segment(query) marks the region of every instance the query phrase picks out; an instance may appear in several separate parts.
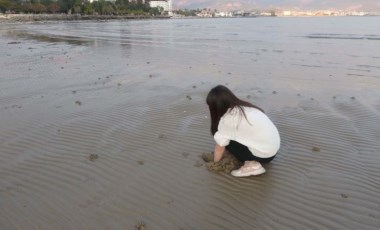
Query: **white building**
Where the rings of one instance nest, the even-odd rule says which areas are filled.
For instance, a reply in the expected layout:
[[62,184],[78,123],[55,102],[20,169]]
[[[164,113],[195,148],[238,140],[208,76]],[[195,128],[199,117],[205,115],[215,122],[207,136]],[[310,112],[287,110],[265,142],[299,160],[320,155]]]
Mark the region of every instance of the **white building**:
[[169,15],[172,15],[172,0],[153,0],[149,2],[150,6],[150,7],[154,8],[152,7],[162,7],[165,12],[168,12]]
[[232,12],[215,12],[215,17],[232,17],[233,16]]

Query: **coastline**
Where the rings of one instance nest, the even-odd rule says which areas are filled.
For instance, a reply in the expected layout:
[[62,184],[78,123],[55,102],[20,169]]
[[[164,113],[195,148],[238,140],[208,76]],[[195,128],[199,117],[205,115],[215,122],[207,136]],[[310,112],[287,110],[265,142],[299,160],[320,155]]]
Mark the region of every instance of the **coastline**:
[[70,14],[72,15],[64,14],[0,14],[0,23],[7,22],[22,22],[45,21],[66,21],[89,20],[110,20],[141,19],[169,19],[171,16],[165,16],[135,15],[121,15],[123,16],[117,15],[90,15]]

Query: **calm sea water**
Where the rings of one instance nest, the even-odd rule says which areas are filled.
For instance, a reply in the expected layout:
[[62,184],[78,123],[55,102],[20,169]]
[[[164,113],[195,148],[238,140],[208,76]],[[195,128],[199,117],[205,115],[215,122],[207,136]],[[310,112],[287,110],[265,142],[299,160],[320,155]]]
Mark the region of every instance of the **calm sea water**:
[[212,19],[144,20],[97,22],[85,22],[87,21],[49,23],[5,25],[2,26],[1,32],[46,42],[54,42],[63,41],[74,44],[88,44],[110,43],[124,45],[159,47],[168,47],[182,50],[203,51],[218,53],[227,49],[234,53],[244,51],[255,51],[259,48],[271,50],[279,49],[283,51],[298,50],[323,52],[330,50],[334,45],[325,50],[321,50],[320,44],[330,45],[338,43],[342,46],[349,46],[355,52],[358,47],[363,51],[368,51],[379,45],[375,42],[380,41],[380,30],[379,17],[326,17],[324,18],[252,18]]
[[[254,83],[263,87],[292,87],[298,90],[305,88],[314,88],[316,78],[327,87],[338,87],[342,85],[351,88],[363,88],[380,87],[380,28],[379,17],[332,17],[310,18],[277,18],[194,19],[142,20],[96,22],[90,21],[33,23],[21,24],[5,24],[1,26],[0,34],[7,42],[16,39],[36,44],[44,44],[43,48],[49,49],[64,46],[83,50],[90,55],[86,58],[88,64],[98,67],[94,72],[111,67],[103,63],[103,57],[112,63],[114,74],[123,74],[122,66],[135,64],[136,68],[132,73],[137,74],[145,69],[138,63],[154,63],[155,70],[151,68],[152,74],[164,76],[168,78],[181,78],[185,81],[192,78],[214,81],[225,81],[238,76],[241,86],[246,81],[254,79]],[[11,49],[9,47],[1,52],[15,57],[16,49]],[[304,84],[293,85],[295,79]],[[38,55],[29,55],[31,59],[40,57]],[[225,74],[226,78],[215,78],[219,75]],[[3,56],[4,60],[11,57]]]

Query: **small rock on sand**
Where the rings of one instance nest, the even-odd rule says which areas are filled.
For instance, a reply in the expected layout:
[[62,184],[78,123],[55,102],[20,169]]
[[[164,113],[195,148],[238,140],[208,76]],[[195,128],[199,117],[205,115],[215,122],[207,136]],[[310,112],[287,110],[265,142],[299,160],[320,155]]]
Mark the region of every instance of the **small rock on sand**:
[[78,106],[82,105],[82,102],[78,100],[74,102],[76,103],[75,104],[79,105]]
[[342,193],[341,196],[343,198],[348,198],[348,195]]
[[143,160],[139,160],[137,161],[140,165],[144,165],[145,162]]
[[192,97],[188,95],[185,97],[189,100],[192,100]]

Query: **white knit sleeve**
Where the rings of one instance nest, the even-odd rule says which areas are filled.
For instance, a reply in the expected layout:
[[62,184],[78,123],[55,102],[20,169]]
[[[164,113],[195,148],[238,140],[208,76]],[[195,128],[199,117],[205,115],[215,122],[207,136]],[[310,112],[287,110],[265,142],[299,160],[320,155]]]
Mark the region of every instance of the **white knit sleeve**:
[[229,145],[230,141],[230,139],[226,136],[221,133],[222,132],[217,131],[214,135],[214,138],[216,142],[218,145],[223,147]]

